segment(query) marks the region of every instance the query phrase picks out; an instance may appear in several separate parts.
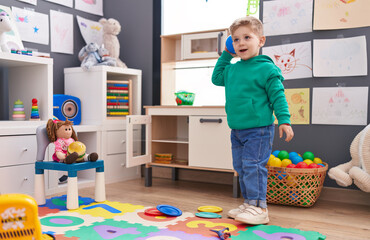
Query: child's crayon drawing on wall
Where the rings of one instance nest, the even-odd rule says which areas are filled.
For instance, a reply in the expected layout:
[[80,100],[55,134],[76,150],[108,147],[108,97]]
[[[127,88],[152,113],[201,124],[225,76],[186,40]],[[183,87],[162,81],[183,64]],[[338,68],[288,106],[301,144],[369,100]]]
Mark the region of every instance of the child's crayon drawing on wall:
[[290,34],[308,32],[312,32],[312,20],[313,0],[281,0],[277,1],[263,1],[263,7],[264,11],[263,14],[264,32],[266,36]]
[[348,125],[367,125],[368,94],[368,87],[344,87],[342,88],[336,87],[334,88],[313,88],[312,119],[312,124]]
[[262,48],[262,53],[270,57],[279,68],[280,68],[285,79],[289,79],[308,78],[312,77],[312,68],[311,45],[311,41],[305,42],[275,46],[267,47]]
[[357,36],[359,37],[331,39],[315,39],[313,42],[313,73],[315,77],[328,77],[351,76],[367,76],[367,61],[366,40],[366,36]]
[[51,38],[51,51],[54,52],[73,54],[73,15],[57,11],[50,10],[50,16]]
[[314,24],[313,28],[316,30],[333,29],[340,29],[361,27],[365,27],[370,26],[370,5],[368,0],[315,0],[314,19]]
[[28,10],[15,7],[12,7],[12,12],[16,19],[16,24],[22,41],[37,43],[47,45],[49,44],[49,22],[48,15]]
[[[291,123],[292,125],[296,124],[297,125],[310,124],[310,89],[308,88],[298,88],[294,89],[285,89],[285,93],[289,109],[291,116]],[[277,124],[278,123],[275,117],[275,124]]]

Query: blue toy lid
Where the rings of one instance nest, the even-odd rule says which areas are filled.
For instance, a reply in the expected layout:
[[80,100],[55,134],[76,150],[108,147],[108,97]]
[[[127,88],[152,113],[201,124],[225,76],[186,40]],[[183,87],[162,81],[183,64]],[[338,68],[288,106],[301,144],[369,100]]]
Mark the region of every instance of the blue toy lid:
[[212,212],[198,212],[194,214],[198,217],[207,218],[222,218],[222,216],[216,213]]
[[182,211],[179,209],[173,206],[169,205],[159,205],[155,208],[157,208],[157,210],[167,215],[172,216],[180,216],[182,215]]

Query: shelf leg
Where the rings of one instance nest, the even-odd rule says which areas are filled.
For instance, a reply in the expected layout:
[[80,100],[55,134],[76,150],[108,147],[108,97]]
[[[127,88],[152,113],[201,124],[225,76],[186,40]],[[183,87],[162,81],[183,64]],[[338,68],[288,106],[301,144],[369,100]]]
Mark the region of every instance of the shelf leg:
[[177,168],[172,168],[172,179],[173,181],[177,181],[178,179],[178,173],[179,169]]
[[239,177],[237,173],[238,172],[234,172],[233,181],[233,197],[235,198],[239,198],[240,196],[240,192]]
[[145,186],[147,187],[151,187],[152,185],[152,167],[148,165],[146,165],[145,168]]

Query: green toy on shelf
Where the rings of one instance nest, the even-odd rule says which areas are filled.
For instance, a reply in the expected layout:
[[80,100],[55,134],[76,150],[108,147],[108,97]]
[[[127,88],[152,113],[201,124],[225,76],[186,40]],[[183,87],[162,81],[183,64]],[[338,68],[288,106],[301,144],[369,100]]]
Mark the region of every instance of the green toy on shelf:
[[24,121],[25,119],[25,115],[23,102],[19,99],[18,100],[14,102],[13,112],[12,116],[13,120],[18,121]]
[[190,92],[183,91],[179,91],[175,93],[176,99],[177,106],[178,105],[193,105],[194,100],[195,96],[195,94]]

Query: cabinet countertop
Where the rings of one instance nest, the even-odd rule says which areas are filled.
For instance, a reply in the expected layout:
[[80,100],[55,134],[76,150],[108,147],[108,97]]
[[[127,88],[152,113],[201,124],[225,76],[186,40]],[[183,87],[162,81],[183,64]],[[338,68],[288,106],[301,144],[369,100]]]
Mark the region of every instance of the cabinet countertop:
[[154,106],[145,106],[143,107],[147,109],[152,108],[172,108],[183,109],[181,108],[187,109],[192,108],[196,109],[203,108],[220,108],[224,109],[226,107],[224,106],[197,106],[183,105],[179,106],[175,105],[158,105]]
[[223,106],[188,106],[182,105],[184,106],[168,105],[162,105],[158,106],[144,106],[147,115],[162,115],[183,116],[195,115],[214,116],[226,116],[225,107]]

